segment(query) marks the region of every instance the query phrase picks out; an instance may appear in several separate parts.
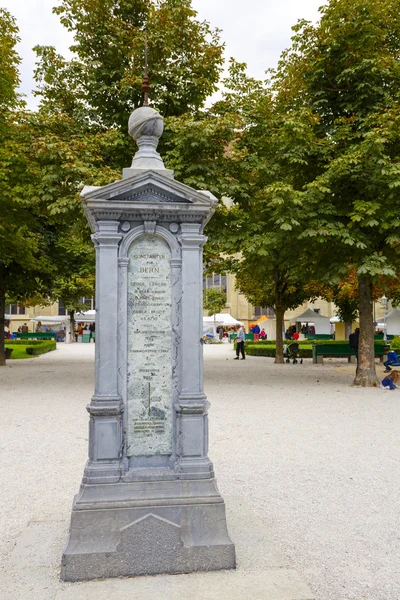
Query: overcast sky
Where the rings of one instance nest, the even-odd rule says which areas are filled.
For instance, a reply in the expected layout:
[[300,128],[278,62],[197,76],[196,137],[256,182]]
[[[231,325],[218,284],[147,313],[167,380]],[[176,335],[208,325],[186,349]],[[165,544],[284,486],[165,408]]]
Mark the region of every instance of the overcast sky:
[[[253,0],[249,2],[242,0],[192,0],[192,4],[198,12],[200,18],[208,20],[213,26],[222,29],[222,38],[226,44],[226,59],[232,56],[241,62],[247,62],[250,76],[261,78],[267,68],[276,66],[280,53],[290,44],[291,28],[301,17],[315,22],[318,18],[318,7],[325,3],[324,0]],[[27,96],[28,106],[32,108],[37,104],[30,91],[34,88],[33,73],[35,62],[35,55],[31,49],[36,45],[54,45],[61,54],[69,57],[68,48],[72,41],[70,35],[60,24],[58,18],[52,14],[52,7],[58,4],[57,0],[0,0],[0,6],[7,8],[16,18],[20,29],[21,43],[18,50],[23,60],[21,67],[22,90]]]

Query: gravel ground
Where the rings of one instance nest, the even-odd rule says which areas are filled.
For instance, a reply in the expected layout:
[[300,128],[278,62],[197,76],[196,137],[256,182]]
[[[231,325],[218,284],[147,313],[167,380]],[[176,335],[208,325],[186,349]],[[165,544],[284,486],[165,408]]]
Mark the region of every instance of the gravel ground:
[[[274,365],[271,358],[247,357],[246,361],[232,361],[230,348],[211,347],[207,349],[206,368],[207,392],[212,400],[211,421],[212,454],[218,455],[217,476],[223,478],[224,486],[231,491],[245,486],[256,508],[269,522],[269,533],[307,580],[317,600],[400,600],[400,524],[399,511],[400,465],[399,439],[400,425],[400,390],[386,391],[379,389],[362,389],[351,387],[355,366],[336,360],[326,361],[325,365],[314,365],[308,360],[302,365]],[[383,373],[383,366],[377,366],[378,374]],[[229,448],[229,453],[223,451],[222,445]],[[223,426],[224,436],[218,434]]]
[[87,414],[84,408],[93,392],[93,345],[59,345],[58,351],[35,359],[11,362],[0,370],[1,439],[0,484],[0,574],[6,599],[73,600],[128,598],[168,598],[266,600],[312,598],[303,582],[308,583],[316,600],[398,600],[400,596],[400,536],[398,503],[400,472],[398,444],[400,392],[351,388],[355,367],[333,360],[323,365],[274,365],[271,358],[247,357],[246,361],[234,361],[231,345],[205,346],[205,387],[210,401],[210,456],[214,461],[219,487],[227,505],[228,525],[239,555],[237,572],[135,579],[135,593],[132,597],[132,579],[72,585],[58,583],[59,559],[68,523],[73,495],[78,488],[87,454]]

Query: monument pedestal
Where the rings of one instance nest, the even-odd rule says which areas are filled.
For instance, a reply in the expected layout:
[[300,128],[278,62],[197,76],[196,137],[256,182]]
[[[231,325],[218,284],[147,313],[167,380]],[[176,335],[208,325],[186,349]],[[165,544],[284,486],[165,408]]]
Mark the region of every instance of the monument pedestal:
[[74,500],[68,543],[62,558],[61,578],[67,582],[100,578],[228,569],[235,567],[235,550],[227,531],[224,502],[218,491],[212,465],[208,457],[208,403],[203,390],[202,323],[202,248],[206,240],[202,231],[213,212],[216,199],[208,192],[199,192],[174,180],[155,150],[162,131],[162,119],[154,110],[144,107],[133,112],[129,127],[141,150],[122,180],[100,188],[85,188],[81,194],[96,248],[96,343],[95,393],[90,402],[89,455],[80,490]]
[[155,480],[155,473],[148,474],[148,480],[140,478],[146,476],[137,474],[137,481],[100,485],[83,485],[74,501],[68,545],[62,560],[61,579],[68,581],[75,581],[111,577],[147,575],[228,569],[235,566],[235,549],[227,533],[224,503],[217,489],[215,479],[179,480],[171,470],[161,468]]

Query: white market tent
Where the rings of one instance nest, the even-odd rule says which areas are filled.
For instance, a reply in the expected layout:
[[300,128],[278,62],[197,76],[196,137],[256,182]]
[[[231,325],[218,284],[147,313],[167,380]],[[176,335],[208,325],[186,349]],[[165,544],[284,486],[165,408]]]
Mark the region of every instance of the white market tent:
[[49,316],[44,316],[46,315],[42,316],[32,317],[31,321],[36,323],[41,322],[42,325],[52,325],[58,324],[65,323],[69,320],[69,316],[67,315]]
[[226,313],[218,313],[211,316],[203,317],[203,335],[210,334],[214,334],[214,327],[223,326],[231,327],[236,326],[243,325],[243,323],[233,318],[230,314]]
[[75,322],[84,322],[91,323],[95,322],[96,315],[96,311],[94,310],[89,310],[83,312],[75,313],[75,314],[74,318]]
[[227,313],[218,313],[208,317],[203,317],[203,323],[212,324],[220,325],[225,326],[236,326],[243,325],[243,323],[237,320]]
[[303,323],[314,326],[316,334],[330,334],[331,330],[330,322],[330,318],[319,314],[309,308],[305,312],[291,320],[298,322]]
[[382,317],[377,319],[377,323],[383,326],[386,321],[386,330],[387,335],[400,335],[400,309],[395,308],[387,314],[386,318]]

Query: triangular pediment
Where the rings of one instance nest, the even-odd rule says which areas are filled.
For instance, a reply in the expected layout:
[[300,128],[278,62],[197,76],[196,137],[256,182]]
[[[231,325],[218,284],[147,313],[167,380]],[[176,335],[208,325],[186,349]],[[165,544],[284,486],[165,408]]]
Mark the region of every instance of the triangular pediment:
[[218,200],[209,192],[196,190],[169,177],[155,171],[146,171],[136,175],[123,179],[101,187],[90,187],[84,188],[81,194],[86,201],[102,201],[116,203],[133,203],[146,204],[175,203],[208,207],[212,207]]

